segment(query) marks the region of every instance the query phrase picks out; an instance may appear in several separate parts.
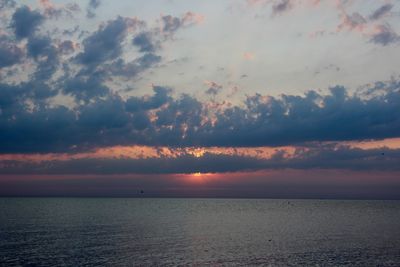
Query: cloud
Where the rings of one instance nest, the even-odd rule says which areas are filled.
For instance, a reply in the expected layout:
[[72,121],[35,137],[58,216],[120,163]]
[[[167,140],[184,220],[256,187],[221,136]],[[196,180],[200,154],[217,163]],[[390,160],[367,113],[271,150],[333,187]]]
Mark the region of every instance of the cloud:
[[145,97],[132,97],[128,98],[125,104],[126,109],[131,112],[135,112],[139,111],[157,109],[161,107],[163,105],[172,101],[172,97],[169,95],[172,91],[172,89],[167,87],[155,86],[153,86],[154,95],[150,97],[149,96]]
[[325,65],[327,66],[317,68],[315,72],[314,71],[314,75],[318,75],[321,74],[322,71],[326,72],[327,71],[332,71],[339,72],[341,70],[339,66],[336,65],[331,63],[332,64]]
[[36,31],[38,27],[42,24],[44,20],[44,16],[39,12],[35,10],[31,10],[28,6],[24,6],[17,8],[12,17],[11,27],[14,29],[15,36],[20,39],[28,37]]
[[163,26],[162,31],[167,35],[171,35],[180,28],[183,22],[182,21],[180,18],[171,16],[172,15],[167,15],[161,17],[163,24]]
[[394,43],[398,42],[400,38],[398,35],[391,27],[388,23],[376,25],[374,22],[381,19],[389,13],[393,7],[393,5],[389,3],[383,5],[373,12],[370,16],[366,17],[362,16],[359,12],[355,12],[350,15],[347,14],[341,2],[339,2],[338,7],[341,14],[341,18],[342,22],[337,26],[337,32],[341,31],[346,29],[350,31],[355,31],[360,33],[364,36],[369,37],[369,42],[379,45],[385,46]]
[[[75,102],[88,102],[99,97],[108,97],[112,91],[104,84],[108,81],[114,80],[123,82],[137,78],[137,74],[154,67],[163,59],[154,52],[161,50],[161,43],[166,40],[164,34],[157,28],[147,28],[146,23],[136,18],[117,17],[102,24],[94,31],[88,34],[81,44],[74,40],[63,39],[68,33],[62,33],[62,40],[59,36],[55,37],[49,32],[39,31],[46,17],[52,17],[47,13],[51,10],[63,10],[74,6],[56,6],[48,0],[44,0],[39,3],[44,10],[45,16],[36,10],[31,10],[28,6],[23,6],[16,9],[11,19],[10,25],[18,39],[16,40],[2,33],[0,40],[1,44],[0,50],[1,68],[22,64],[13,71],[17,72],[27,67],[34,72],[29,75],[29,83],[34,88],[38,88],[45,84],[50,84],[51,91],[61,93],[60,97],[64,95],[72,96]],[[128,35],[133,35],[133,45],[139,46],[139,51],[143,53],[133,58],[125,56],[124,49],[126,39]],[[199,16],[191,12],[186,12],[179,20],[179,28],[189,26],[199,20]],[[31,108],[37,104],[35,99],[23,99]],[[9,71],[2,73],[2,77],[14,75]],[[166,29],[170,31],[176,31],[169,24]],[[139,28],[143,31],[135,35],[135,30]],[[27,38],[26,42],[19,42],[23,38]],[[72,33],[79,30],[76,26]],[[59,75],[53,75],[58,71]],[[12,85],[8,88],[17,87]]]
[[[375,23],[388,15],[395,5],[387,2],[375,10],[368,16],[364,16],[358,12],[354,12],[350,14],[346,11],[346,7],[350,6],[352,2],[350,1],[336,1],[336,7],[339,13],[340,21],[336,28],[336,32],[346,31],[351,31],[361,33],[362,36],[370,38],[368,42],[384,46],[395,43],[399,40],[399,36],[388,23],[377,25]],[[313,6],[318,6],[321,1],[303,0],[296,1],[290,0],[246,0],[247,6],[251,7],[272,5],[272,16],[281,15],[294,8],[300,7],[306,4]],[[328,33],[329,31],[325,29],[320,29],[309,34],[310,38],[322,37]],[[246,59],[250,59],[250,56],[245,56]]]
[[355,12],[350,15],[349,15],[343,10],[341,15],[342,19],[342,23],[337,26],[337,31],[341,31],[345,29],[347,29],[351,31],[354,31],[363,32],[366,26],[367,21],[360,13],[356,12]]
[[[353,2],[351,1],[335,1],[336,8],[339,12],[340,22],[336,28],[336,32],[340,32],[346,30],[360,33],[365,37],[370,37],[369,41],[376,44],[385,46],[394,43],[398,41],[398,35],[391,27],[388,23],[381,25],[373,25],[378,21],[388,15],[395,5],[387,2],[375,10],[368,16],[364,16],[358,12],[354,12],[350,14],[346,12],[346,7],[350,6]],[[300,0],[296,1],[290,0],[246,0],[247,6],[251,7],[272,5],[272,16],[280,15],[296,7],[296,8],[307,5],[315,7],[320,4],[320,0]],[[328,33],[329,31],[325,29],[320,29],[309,34],[310,38],[322,37]]]
[[77,48],[77,44],[70,40],[64,40],[64,41],[60,43],[58,47],[59,51],[63,54],[69,54],[74,52]]
[[90,67],[94,67],[103,62],[110,60],[117,59],[122,53],[122,43],[126,35],[129,28],[135,28],[142,23],[139,20],[135,19],[119,17],[114,20],[108,21],[105,25],[101,27],[95,32],[83,41],[83,47],[84,51],[78,54],[76,58],[78,62],[79,62]]
[[183,16],[181,20],[183,24],[183,25],[188,26],[201,23],[204,21],[205,17],[204,15],[199,14],[189,11],[183,15]]
[[[35,162],[29,161],[3,160],[0,169],[0,174],[117,174],[173,174],[180,173],[187,174],[199,172],[203,173],[246,172],[289,169],[305,170],[314,169],[327,169],[361,171],[387,171],[391,172],[400,171],[400,150],[384,148],[376,149],[363,149],[334,144],[298,147],[292,156],[286,156],[283,151],[278,150],[268,159],[236,154],[231,155],[206,152],[199,157],[188,153],[182,153],[177,156],[165,156],[145,158],[126,158],[122,157],[106,158],[84,158],[61,160],[51,160]],[[115,122],[107,121],[112,114],[98,114],[102,125]],[[99,127],[98,123],[93,127]],[[107,116],[102,119],[102,115]]]
[[272,16],[282,15],[282,14],[286,13],[296,7],[303,7],[301,6],[310,7],[308,6],[314,7],[318,6],[320,4],[320,0],[245,0],[246,4],[247,7],[256,8],[263,7],[271,5],[271,12]]
[[201,23],[204,19],[204,16],[189,11],[185,13],[182,17],[176,17],[169,15],[167,15],[161,16],[161,21],[162,25],[161,32],[166,38],[172,38],[176,31],[181,28]]
[[209,95],[216,96],[223,88],[223,86],[213,81],[205,81],[205,83],[209,88],[204,92]]
[[87,102],[94,98],[108,95],[110,93],[110,89],[107,86],[103,85],[103,79],[100,74],[93,74],[88,77],[78,76],[67,79],[62,86],[64,93],[74,96],[78,101],[83,100]]
[[[0,51],[1,67],[19,66],[22,71],[26,67],[33,72],[28,74],[27,81],[16,83],[3,80],[0,84],[0,153],[39,153],[80,151],[115,145],[136,145],[182,147],[200,146],[233,147],[245,147],[295,145],[313,142],[376,139],[399,137],[399,100],[400,82],[394,79],[369,88],[375,94],[351,94],[341,86],[332,87],[326,95],[312,90],[303,95],[283,95],[274,97],[260,94],[248,95],[241,103],[217,102],[213,99],[211,104],[190,94],[174,95],[169,87],[153,86],[153,94],[142,96],[122,97],[112,85],[138,79],[140,73],[158,66],[162,59],[156,52],[162,49],[162,42],[171,41],[165,37],[174,34],[179,29],[201,22],[203,17],[192,12],[188,12],[179,17],[162,16],[160,28],[150,28],[140,19],[119,17],[105,22],[93,32],[89,33],[80,45],[74,40],[65,40],[39,29],[45,17],[38,11],[23,6],[15,10],[10,24],[18,39],[2,35]],[[395,42],[398,38],[388,26],[380,26],[370,41],[385,45]],[[215,97],[222,89],[222,85],[210,81],[206,93]],[[65,107],[52,99],[56,97],[72,99],[72,104]],[[124,53],[124,47],[132,49],[132,44],[139,48],[139,53],[135,49],[132,54]],[[249,52],[242,55],[250,60],[255,56]],[[358,21],[356,14],[349,21]],[[230,96],[238,90],[234,87]]]
[[390,12],[393,7],[393,5],[389,3],[383,5],[376,10],[369,16],[370,20],[376,20],[380,19]]
[[36,72],[35,70],[33,79],[38,82],[42,82],[46,81],[51,78],[56,71],[59,63],[59,55],[56,47],[54,46],[51,37],[45,36],[32,35],[28,37],[27,47],[28,55],[33,58],[37,63]]
[[[138,74],[148,69],[153,67],[162,60],[161,56],[154,53],[161,48],[161,43],[172,37],[180,29],[201,22],[203,17],[192,12],[187,12],[180,18],[167,15],[161,17],[162,28],[147,28],[146,23],[136,18],[127,18],[119,17],[116,19],[108,22],[93,33],[83,41],[83,51],[76,56],[76,61],[87,67],[87,69],[80,73],[90,73],[94,71],[100,72],[104,75],[119,77],[127,80],[135,78]],[[127,60],[123,56],[123,44],[128,33],[134,32],[138,28],[145,29],[132,37],[132,44],[139,48],[139,52],[145,53],[131,60]]]
[[94,13],[96,9],[100,6],[101,2],[101,0],[90,0],[87,8],[87,16],[88,18],[92,18],[96,16],[96,14]]
[[22,49],[10,40],[5,36],[0,36],[0,69],[5,67],[9,67],[16,64],[20,62],[24,54]]
[[116,77],[124,77],[128,79],[131,79],[135,77],[140,73],[152,67],[161,61],[161,56],[156,55],[152,53],[147,53],[135,59],[130,62],[126,62],[123,59],[119,59],[108,65],[105,65],[104,70],[105,71]]
[[[1,84],[2,97],[0,122],[0,152],[5,153],[37,153],[79,151],[101,147],[119,145],[136,145],[183,147],[193,146],[216,147],[248,147],[294,145],[315,142],[378,139],[399,137],[400,122],[396,118],[400,117],[400,82],[396,80],[378,83],[361,93],[350,95],[344,87],[338,86],[331,88],[329,94],[323,95],[311,90],[303,96],[285,95],[279,97],[265,96],[258,94],[248,96],[244,103],[237,105],[208,105],[191,96],[185,94],[175,98],[171,94],[171,89],[158,86],[153,87],[154,92],[153,96],[132,97],[125,100],[113,93],[103,84],[102,74],[88,78],[78,76],[65,81],[63,92],[75,96],[79,101],[74,109],[39,105],[41,99],[54,95],[54,90],[44,85],[11,85]],[[36,107],[32,111],[25,103],[25,99],[31,99]],[[44,132],[48,134],[42,137],[39,133]]]
[[94,8],[95,9],[99,7],[101,3],[101,1],[99,0],[90,0],[89,5],[90,8]]
[[[46,24],[47,31],[40,29],[46,18],[56,18],[73,10],[77,11],[80,7],[72,4],[56,5],[48,0],[41,0],[39,4],[43,14],[26,6],[18,7],[13,13],[12,18],[6,18],[3,23],[9,23],[18,40],[7,36],[7,32],[0,32],[2,48],[0,48],[1,68],[17,65],[12,71],[2,73],[2,77],[12,76],[26,68],[33,71],[29,78],[31,83],[50,83],[54,90],[75,97],[74,101],[87,101],[91,98],[100,97],[110,93],[109,89],[105,90],[103,83],[114,81],[114,85],[123,83],[137,78],[140,73],[157,66],[162,60],[161,56],[157,54],[162,48],[162,42],[167,41],[166,33],[170,38],[179,29],[201,22],[203,17],[192,12],[187,12],[178,18],[178,25],[175,29],[173,23],[175,17],[166,15],[164,19],[165,24],[162,28],[156,27],[151,28],[147,27],[145,22],[136,18],[120,17],[102,23],[95,31],[83,33],[77,39],[65,39],[66,36],[70,38],[80,29],[76,26],[70,31],[50,31]],[[127,36],[132,37],[132,44],[138,47],[141,54],[134,57],[124,50]],[[87,87],[78,86],[77,79],[82,83],[98,79],[98,89]],[[98,7],[99,1],[93,1],[89,4],[94,8]],[[77,86],[82,92],[72,89],[71,85]],[[12,6],[7,2],[2,1],[3,5]],[[82,36],[86,36],[80,44],[79,40]],[[26,42],[20,42],[22,38],[27,38]],[[136,35],[137,28],[142,30]],[[59,76],[54,75],[58,71]],[[164,28],[167,33],[163,32]]]
[[142,32],[135,36],[132,41],[133,45],[134,45],[138,47],[140,52],[145,52],[150,53],[155,51],[156,49],[156,45],[155,45],[153,40],[152,39],[152,34],[149,32]]
[[50,49],[51,45],[51,41],[50,38],[46,37],[39,37],[35,36],[28,39],[27,48],[28,54],[33,57],[35,58],[46,53],[46,50]]
[[0,9],[11,8],[15,7],[16,4],[15,1],[11,0],[0,0]]
[[65,5],[57,5],[53,3],[49,0],[40,0],[39,2],[40,6],[44,9],[43,13],[47,18],[54,19],[58,19],[62,17],[63,16],[73,17],[74,14],[81,11],[80,7],[78,4],[74,3],[69,3]]
[[370,42],[377,44],[379,44],[385,46],[391,44],[396,43],[400,41],[400,36],[395,32],[393,30],[389,25],[379,25],[375,27],[375,28],[370,39]]
[[272,14],[274,15],[278,15],[287,11],[291,9],[293,4],[292,1],[293,0],[280,0],[279,2],[275,2],[272,7]]

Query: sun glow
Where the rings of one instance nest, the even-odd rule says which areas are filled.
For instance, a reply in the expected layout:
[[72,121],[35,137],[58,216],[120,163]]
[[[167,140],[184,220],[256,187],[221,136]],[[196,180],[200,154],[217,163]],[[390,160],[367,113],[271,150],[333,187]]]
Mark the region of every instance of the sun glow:
[[210,179],[211,178],[213,174],[209,173],[208,173],[195,172],[188,175],[188,179],[190,182],[197,183],[203,183]]

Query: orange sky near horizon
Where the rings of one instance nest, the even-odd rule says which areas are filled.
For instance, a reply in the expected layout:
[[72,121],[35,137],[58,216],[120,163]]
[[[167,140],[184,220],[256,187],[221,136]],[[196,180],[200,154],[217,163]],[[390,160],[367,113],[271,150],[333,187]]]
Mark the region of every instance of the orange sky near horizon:
[[[55,160],[60,161],[73,159],[92,158],[129,158],[133,159],[142,158],[148,158],[167,157],[174,158],[186,154],[196,157],[200,157],[207,153],[216,154],[231,155],[246,156],[264,159],[268,159],[276,153],[282,151],[286,157],[290,157],[296,150],[296,146],[266,147],[188,147],[182,148],[141,146],[135,145],[133,146],[117,146],[102,148],[87,152],[71,153],[58,153],[36,154],[0,154],[0,160],[8,160],[27,161],[38,162]],[[392,139],[356,141],[349,141],[339,142],[336,144],[348,146],[351,148],[370,149],[376,149],[385,147],[391,149],[400,149],[400,138],[390,138]],[[336,142],[325,142],[324,144],[332,144]]]

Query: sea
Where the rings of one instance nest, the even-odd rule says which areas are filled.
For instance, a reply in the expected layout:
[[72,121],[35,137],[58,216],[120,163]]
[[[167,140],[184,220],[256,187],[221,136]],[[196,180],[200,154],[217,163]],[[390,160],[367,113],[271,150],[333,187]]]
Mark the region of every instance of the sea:
[[400,201],[332,200],[251,199],[137,198],[0,198],[0,266],[400,266]]

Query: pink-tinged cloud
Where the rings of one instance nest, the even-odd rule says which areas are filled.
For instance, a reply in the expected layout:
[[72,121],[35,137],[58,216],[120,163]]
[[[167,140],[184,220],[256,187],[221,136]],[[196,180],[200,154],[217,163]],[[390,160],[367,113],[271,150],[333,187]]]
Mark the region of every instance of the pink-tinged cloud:
[[198,14],[190,11],[185,13],[182,19],[184,25],[189,26],[187,25],[203,23],[205,19],[205,16],[200,14]]
[[[220,155],[241,156],[245,156],[263,159],[270,159],[277,153],[288,158],[293,157],[296,151],[296,147],[292,146],[272,147],[239,147],[235,148],[223,147],[191,147],[181,148],[140,146],[115,146],[113,147],[99,148],[89,152],[73,153],[58,153],[36,154],[0,154],[0,161],[15,161],[36,162],[55,161],[53,160],[66,161],[76,159],[83,159],[87,158],[96,159],[121,159],[125,158],[136,159],[143,159],[164,157],[175,158],[187,154],[199,158],[208,153]],[[400,138],[390,138],[392,139],[341,142],[340,144],[354,148],[366,150],[371,149],[379,150],[380,149],[400,149]]]
[[363,33],[367,27],[367,22],[365,18],[360,14],[356,12],[349,15],[343,9],[340,15],[341,17],[341,22],[337,27],[337,32],[339,32],[345,30],[354,31],[358,32]]
[[205,17],[204,15],[199,14],[189,11],[178,17],[177,17],[170,15],[165,15],[161,14],[159,30],[164,37],[167,38],[173,38],[176,31],[180,30],[179,29],[188,27],[202,23],[204,21]]
[[400,36],[393,30],[389,24],[382,24],[378,25],[375,25],[373,29],[368,34],[369,37],[371,42],[385,46],[391,44],[400,42]]
[[388,15],[393,7],[390,3],[387,3],[375,10],[372,14],[368,16],[364,16],[357,12],[353,12],[352,14],[348,14],[345,9],[345,5],[341,1],[337,1],[337,7],[339,11],[341,21],[337,27],[336,32],[346,31],[351,31],[360,33],[363,37],[368,37],[370,42],[384,46],[394,43],[400,42],[400,37],[392,28],[390,24],[386,23],[382,23],[378,24],[381,19]]
[[250,61],[255,59],[255,54],[251,52],[244,52],[242,56],[243,59]]
[[56,4],[52,2],[54,1],[48,0],[41,0],[39,1],[39,5],[43,10],[43,12],[45,16],[51,19],[55,18],[56,19],[60,18],[62,16],[66,16],[71,17],[78,12],[82,11],[77,3],[60,4]]

